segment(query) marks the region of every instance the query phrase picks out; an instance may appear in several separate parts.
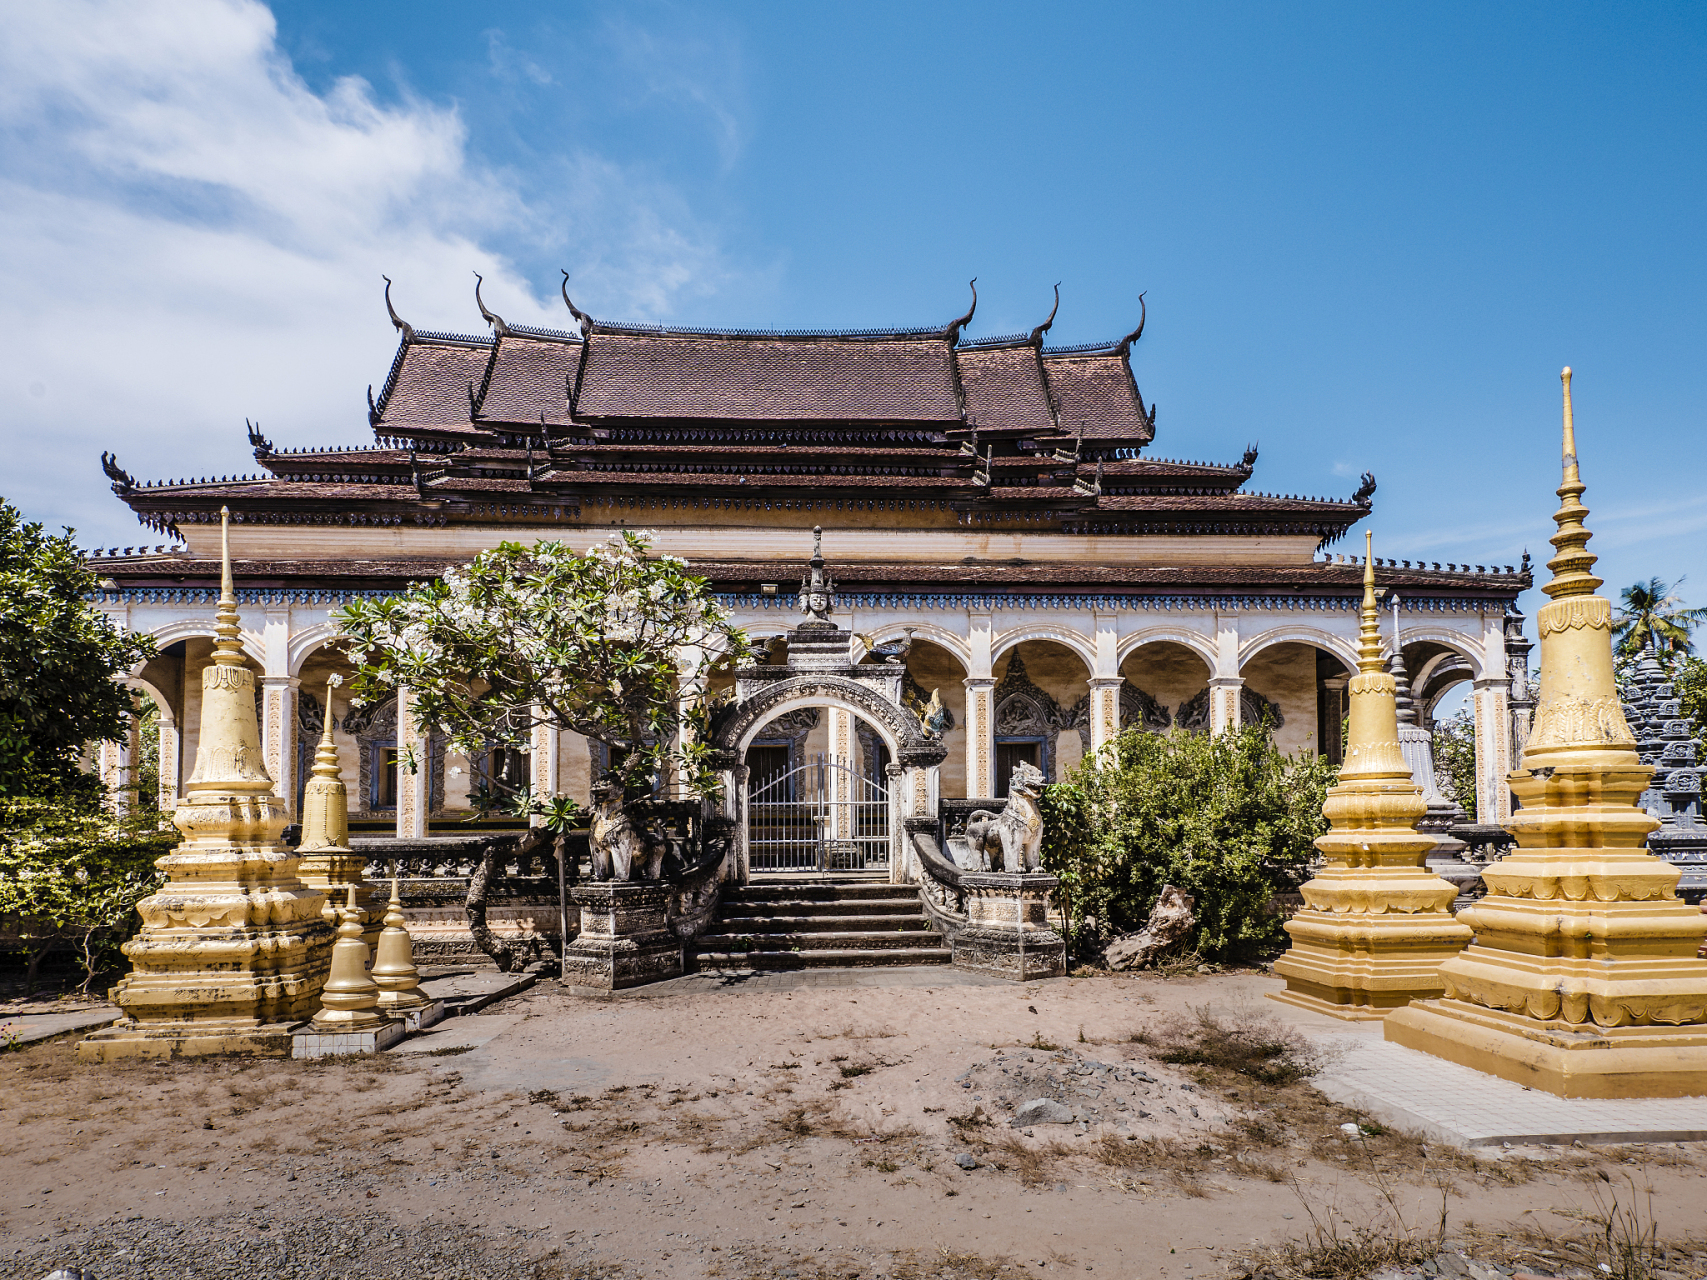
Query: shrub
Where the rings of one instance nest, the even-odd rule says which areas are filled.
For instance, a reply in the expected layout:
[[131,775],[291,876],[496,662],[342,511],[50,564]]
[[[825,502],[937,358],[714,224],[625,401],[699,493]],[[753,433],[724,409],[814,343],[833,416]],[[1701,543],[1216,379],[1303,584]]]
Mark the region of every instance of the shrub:
[[138,902],[161,887],[167,878],[153,864],[177,843],[179,834],[155,814],[123,819],[84,803],[35,797],[0,797],[0,920],[5,920],[4,943],[27,956],[31,986],[41,958],[56,947],[72,947],[85,974],[84,991],[140,923],[135,911]]
[[1197,924],[1187,946],[1209,960],[1234,959],[1283,944],[1282,917],[1271,906],[1275,893],[1296,886],[1311,862],[1313,839],[1327,829],[1320,809],[1336,768],[1311,754],[1289,756],[1276,749],[1266,728],[1252,726],[1215,735],[1127,731],[1044,793],[1044,866],[1059,877],[1072,945],[1082,956],[1097,952],[1110,937],[1142,927],[1166,883],[1196,897]]

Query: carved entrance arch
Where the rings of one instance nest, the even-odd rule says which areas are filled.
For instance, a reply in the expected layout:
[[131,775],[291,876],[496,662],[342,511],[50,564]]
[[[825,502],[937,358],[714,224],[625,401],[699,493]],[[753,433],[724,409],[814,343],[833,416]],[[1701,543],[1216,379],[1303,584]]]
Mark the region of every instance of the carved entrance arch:
[[888,750],[892,764],[890,795],[891,833],[889,866],[892,881],[917,879],[904,834],[906,818],[933,818],[937,799],[937,769],[948,752],[941,741],[928,735],[917,717],[859,679],[827,673],[804,673],[764,683],[746,698],[723,709],[713,721],[708,745],[713,749],[712,763],[723,775],[722,804],[734,834],[723,877],[744,883],[749,876],[747,750],[775,720],[806,709],[840,709],[863,721]]

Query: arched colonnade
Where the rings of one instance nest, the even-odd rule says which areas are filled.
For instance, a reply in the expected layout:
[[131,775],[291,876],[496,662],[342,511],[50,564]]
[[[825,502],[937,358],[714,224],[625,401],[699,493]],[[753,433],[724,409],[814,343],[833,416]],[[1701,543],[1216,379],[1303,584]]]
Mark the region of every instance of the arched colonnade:
[[[851,597],[838,599],[836,621],[859,635],[855,654],[912,637],[904,659],[907,705],[920,711],[935,694],[947,713],[940,786],[943,797],[996,796],[1016,762],[1029,759],[1054,781],[1129,725],[1215,731],[1266,715],[1282,748],[1336,754],[1345,680],[1356,667],[1357,602],[1297,601],[1297,607],[1206,608],[1186,600],[1153,607],[1120,600],[1030,599],[1011,609],[994,599]],[[347,692],[348,660],[333,646],[332,602],[280,602],[256,593],[240,603],[244,657],[257,675],[266,766],[293,812],[318,731],[329,672],[345,674],[346,686],[333,693],[335,735],[358,826],[392,825],[402,836],[423,834],[431,818],[465,809],[471,764],[435,748],[411,721],[406,695],[384,710],[380,724],[353,715]],[[1472,681],[1478,733],[1478,803],[1485,821],[1510,813],[1503,779],[1513,755],[1503,613],[1496,603],[1408,601],[1401,619],[1407,659],[1426,710],[1458,681]],[[201,670],[211,655],[214,602],[210,597],[193,608],[111,599],[104,606],[120,625],[154,634],[163,652],[129,677],[160,706],[160,802],[168,806],[193,765]],[[596,748],[571,735],[538,730],[527,763],[535,790],[582,796],[601,765]],[[856,745],[871,728],[856,716],[827,713],[816,720],[802,707],[781,733],[754,742],[811,750],[837,733]],[[737,621],[757,635],[786,633],[796,619],[775,597],[728,597]],[[387,753],[414,748],[431,767],[395,778],[395,795],[385,791]],[[133,751],[120,746],[102,754],[103,773],[120,777]]]

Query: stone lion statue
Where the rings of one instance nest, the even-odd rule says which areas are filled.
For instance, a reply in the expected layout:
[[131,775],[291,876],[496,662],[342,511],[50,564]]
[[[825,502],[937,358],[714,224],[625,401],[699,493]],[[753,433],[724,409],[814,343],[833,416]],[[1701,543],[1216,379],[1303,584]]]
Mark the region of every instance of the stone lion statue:
[[591,789],[592,806],[589,827],[589,847],[593,881],[655,881],[660,878],[667,841],[658,833],[636,822],[625,808],[623,788],[619,782],[604,780]]
[[966,837],[969,851],[982,866],[993,869],[998,854],[1003,872],[1016,873],[1040,870],[1041,863],[1042,819],[1038,801],[1045,783],[1041,770],[1027,762],[1020,762],[1010,776],[1007,803],[1001,814],[976,809],[967,820]]

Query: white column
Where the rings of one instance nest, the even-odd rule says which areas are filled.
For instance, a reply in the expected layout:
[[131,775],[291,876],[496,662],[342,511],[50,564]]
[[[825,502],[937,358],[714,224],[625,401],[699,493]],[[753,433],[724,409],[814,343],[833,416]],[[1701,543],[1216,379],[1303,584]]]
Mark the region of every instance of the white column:
[[175,810],[180,791],[180,766],[181,744],[180,734],[168,706],[159,703],[160,712],[157,724],[158,740],[158,807],[163,812],[169,813]]
[[1090,680],[1090,749],[1093,757],[1120,732],[1118,697],[1121,683],[1121,677],[1096,676]]
[[748,814],[750,767],[743,763],[725,773],[724,808],[733,821],[732,848],[724,869],[724,879],[731,883],[746,884],[750,877],[750,859]]
[[965,681],[965,747],[967,755],[965,774],[967,797],[992,797],[994,790],[994,767],[992,691],[995,683],[992,670],[992,619],[989,613],[974,613],[969,616],[969,668]]
[[99,743],[97,757],[97,772],[107,792],[106,805],[114,813],[129,813],[133,807],[132,794],[124,789],[132,780],[132,762],[135,757],[129,746],[136,735],[136,720],[131,716],[126,740]]
[[892,761],[885,766],[886,782],[890,799],[889,811],[891,853],[889,861],[889,877],[892,884],[908,883],[911,879],[910,858],[910,842],[907,838],[904,824],[913,802],[907,791],[908,774],[923,772],[915,768],[904,771],[900,765]]
[[1489,611],[1483,613],[1483,650],[1482,677],[1474,682],[1478,817],[1481,823],[1500,823],[1511,817],[1511,796],[1506,776],[1514,766],[1510,674],[1508,668],[1503,611]]
[[296,819],[297,777],[297,703],[300,680],[294,677],[266,675],[262,677],[263,713],[261,732],[265,765],[273,783],[273,792],[282,800],[287,816]]
[[1095,666],[1090,679],[1090,749],[1093,756],[1120,733],[1119,702],[1120,677],[1117,651],[1118,641],[1118,618],[1113,612],[1099,612],[1094,615]]
[[1210,731],[1215,734],[1240,725],[1240,697],[1244,682],[1240,673],[1238,617],[1216,616],[1216,657],[1215,668],[1208,682],[1210,694]]
[[853,801],[857,798],[852,792],[850,772],[854,767],[853,715],[846,710],[833,706],[828,708],[828,736],[831,767],[827,775],[831,819],[830,828],[825,834],[827,839],[838,841],[851,840],[853,832]]
[[[414,714],[412,692],[404,687],[398,690],[397,738],[399,757],[397,785],[396,836],[400,839],[418,839],[426,836],[428,827],[429,786],[430,762],[426,735],[419,730]],[[412,773],[407,765],[412,757],[416,767]]]
[[1511,799],[1507,778],[1511,769],[1509,721],[1509,681],[1501,676],[1479,678],[1474,683],[1475,752],[1478,822],[1485,824],[1500,824],[1511,817]]
[[[548,801],[557,795],[557,785],[561,733],[555,726],[548,723],[536,723],[531,732],[529,745],[531,769],[530,787],[535,797],[542,801]],[[532,825],[540,825],[542,819],[535,817]]]

